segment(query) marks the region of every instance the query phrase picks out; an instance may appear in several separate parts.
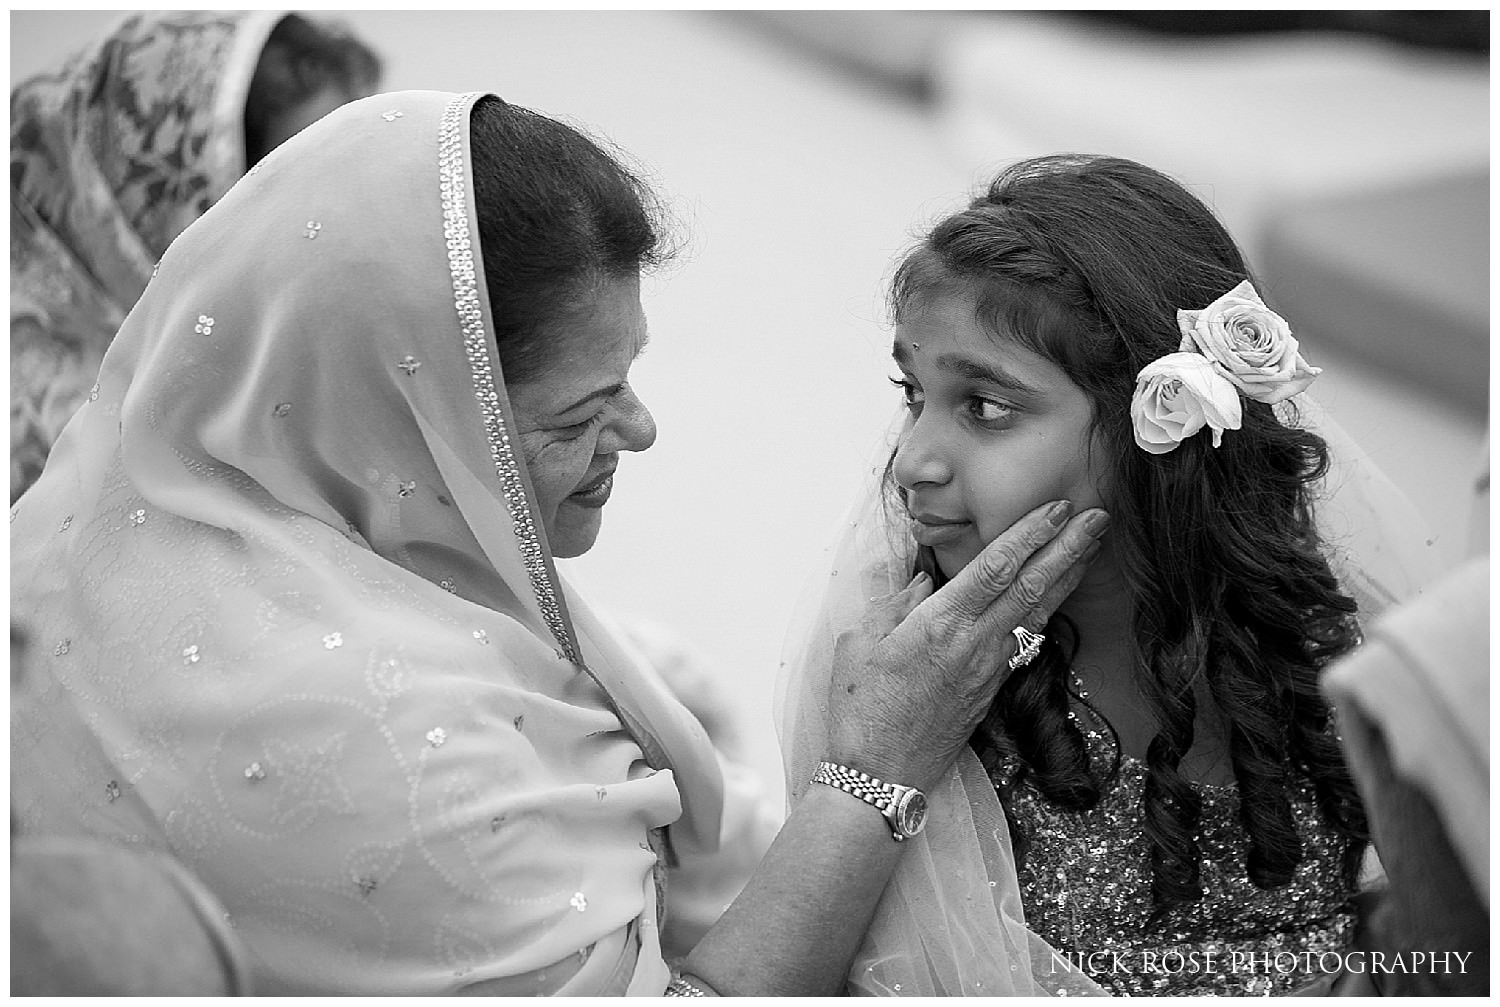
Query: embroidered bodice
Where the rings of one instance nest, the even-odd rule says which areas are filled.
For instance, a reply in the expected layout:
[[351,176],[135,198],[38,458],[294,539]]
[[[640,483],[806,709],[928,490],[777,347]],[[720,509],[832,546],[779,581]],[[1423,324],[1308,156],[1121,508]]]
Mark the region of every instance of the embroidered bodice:
[[[1288,886],[1267,890],[1254,886],[1243,865],[1248,838],[1240,820],[1236,788],[1198,785],[1204,802],[1197,838],[1203,853],[1201,901],[1172,909],[1157,929],[1147,929],[1151,908],[1150,846],[1142,825],[1141,798],[1148,771],[1142,762],[1123,757],[1118,774],[1094,808],[1080,813],[1056,807],[1027,782],[1014,789],[1010,810],[1031,842],[1019,878],[1027,923],[1058,952],[1116,995],[1286,994],[1320,975],[1319,958],[1332,969],[1338,965],[1332,953],[1346,950],[1354,936],[1355,914],[1346,901],[1353,894],[1342,875],[1347,842],[1319,818],[1312,785],[1304,783],[1291,802],[1305,857]],[[1099,730],[1085,730],[1094,765],[1108,765],[1113,756],[1113,739]],[[998,783],[1012,779],[1017,763],[1004,757],[995,772]]]

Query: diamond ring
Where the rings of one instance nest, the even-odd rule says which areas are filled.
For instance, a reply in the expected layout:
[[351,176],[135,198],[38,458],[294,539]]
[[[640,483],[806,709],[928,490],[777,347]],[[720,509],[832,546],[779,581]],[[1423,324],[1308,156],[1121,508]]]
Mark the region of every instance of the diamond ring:
[[1013,671],[1031,662],[1038,654],[1046,638],[1044,634],[1033,632],[1021,627],[1017,627],[1011,631],[1017,642],[1019,647],[1018,651],[1008,660],[1008,667]]

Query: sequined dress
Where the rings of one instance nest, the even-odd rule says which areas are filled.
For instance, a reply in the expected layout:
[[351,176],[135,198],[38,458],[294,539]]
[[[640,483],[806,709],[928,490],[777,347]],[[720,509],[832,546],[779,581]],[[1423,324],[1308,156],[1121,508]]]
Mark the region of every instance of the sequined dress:
[[[1080,813],[1056,807],[1025,781],[1010,796],[1010,810],[1025,833],[1033,838],[1018,876],[1028,925],[1062,955],[1115,995],[1281,995],[1300,989],[1337,964],[1333,953],[1348,949],[1356,926],[1342,869],[1347,842],[1319,819],[1311,784],[1304,784],[1291,802],[1305,857],[1289,885],[1267,891],[1253,885],[1243,865],[1248,836],[1239,820],[1235,787],[1198,785],[1204,803],[1197,837],[1204,856],[1201,901],[1172,910],[1157,930],[1146,928],[1151,908],[1149,843],[1141,822],[1141,799],[1147,772],[1145,764],[1125,756],[1116,777],[1094,808]],[[1113,759],[1113,739],[1098,729],[1084,730],[1095,766]],[[993,775],[997,783],[1008,783],[1019,766],[1014,756],[1003,756]]]

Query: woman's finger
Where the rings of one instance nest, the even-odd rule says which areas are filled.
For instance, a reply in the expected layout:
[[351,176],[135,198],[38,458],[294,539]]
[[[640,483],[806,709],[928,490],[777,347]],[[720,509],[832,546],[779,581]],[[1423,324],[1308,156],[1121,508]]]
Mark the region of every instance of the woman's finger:
[[1012,586],[1029,558],[1057,535],[1064,526],[1072,509],[1071,502],[1064,500],[1040,506],[1021,518],[989,544],[942,589],[938,596],[947,610],[946,614],[962,626],[974,623]]
[[908,585],[892,599],[892,612],[896,624],[903,622],[915,609],[933,593],[933,580],[926,572],[919,572]]
[[884,597],[877,596],[870,599],[871,609],[877,630],[882,636],[889,633],[901,623],[932,593],[933,583],[929,574],[920,571],[906,586],[892,595]]
[[1041,600],[1020,622],[1013,625],[1006,622],[997,610],[987,613],[981,621],[980,631],[998,638],[1010,637],[1012,644],[1005,656],[1007,663],[1021,647],[1010,631],[1020,628],[1036,633],[1043,633],[1048,621],[1066,599],[1079,585],[1100,548],[1097,541],[1050,587]]
[[1100,547],[1100,538],[1108,528],[1108,516],[1102,510],[1092,509],[1073,518],[1058,535],[1036,552],[1024,565],[1013,581],[975,621],[975,631],[987,637],[1009,633],[1019,625],[1038,632],[1051,614],[1077,586]]

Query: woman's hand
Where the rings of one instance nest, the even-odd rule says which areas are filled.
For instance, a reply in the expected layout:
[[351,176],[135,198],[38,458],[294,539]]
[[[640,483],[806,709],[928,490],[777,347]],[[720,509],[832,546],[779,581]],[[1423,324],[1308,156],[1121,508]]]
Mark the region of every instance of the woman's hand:
[[876,601],[859,629],[845,634],[836,642],[829,696],[830,750],[825,757],[886,781],[929,789],[953,762],[989,708],[1008,671],[1007,663],[1018,648],[1011,631],[1020,626],[1036,631],[1078,585],[1109,521],[1102,510],[1092,509],[1069,519],[1071,504],[1063,500],[1033,510],[991,543],[949,583],[934,594],[931,580],[923,573],[898,594]]

